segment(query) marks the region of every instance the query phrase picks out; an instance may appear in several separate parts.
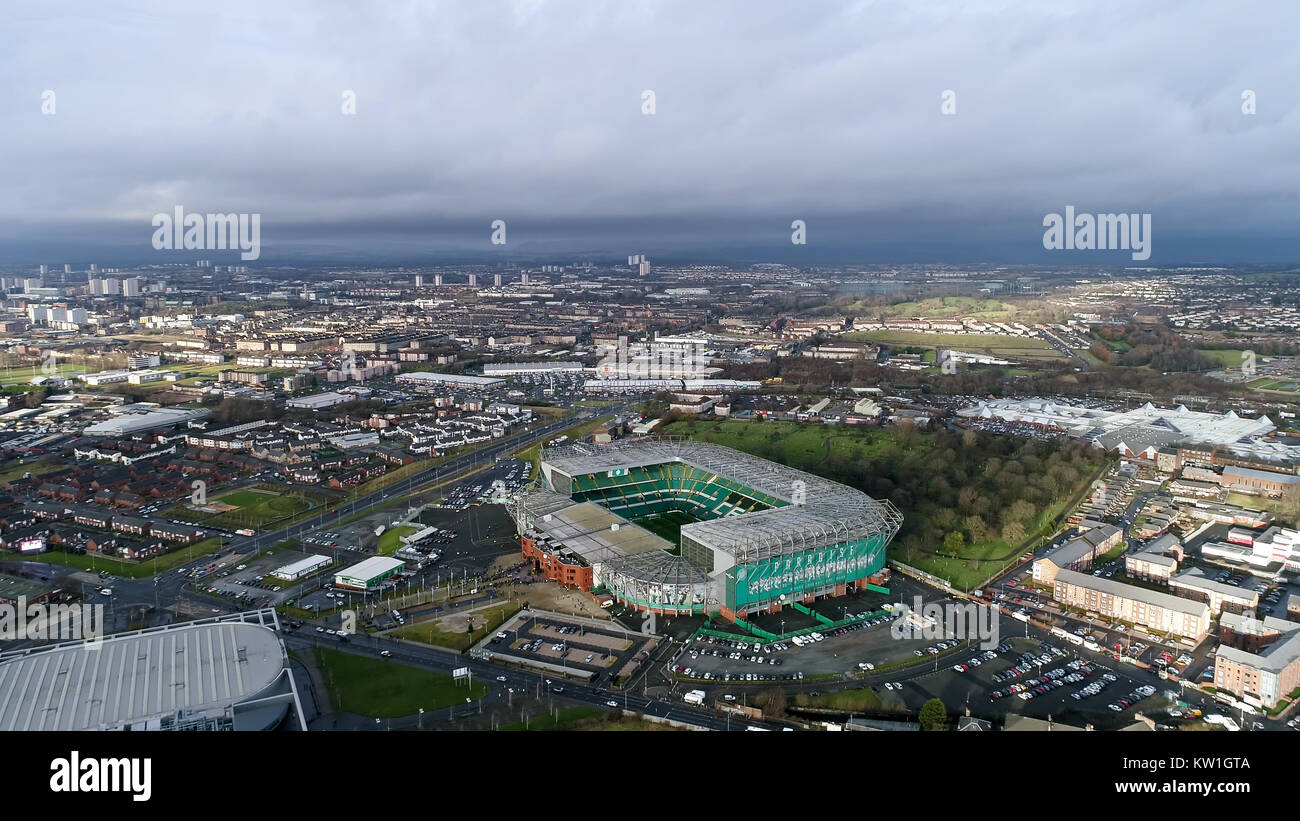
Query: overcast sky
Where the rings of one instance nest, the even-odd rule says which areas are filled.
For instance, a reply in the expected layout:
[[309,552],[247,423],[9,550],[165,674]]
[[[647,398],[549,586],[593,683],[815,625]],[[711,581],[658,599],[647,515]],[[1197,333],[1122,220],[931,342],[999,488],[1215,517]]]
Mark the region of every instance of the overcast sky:
[[[150,249],[151,217],[180,205],[190,211],[261,213],[263,259],[435,257],[456,251],[523,255],[645,251],[653,255],[712,253],[853,261],[1080,259],[1044,253],[1042,216],[1065,209],[1152,213],[1152,264],[1191,261],[1296,261],[1300,174],[1300,4],[1235,2],[848,2],[564,0],[421,2],[224,2],[189,11],[174,2],[7,2],[0,11],[0,263],[54,263],[98,256],[102,265]],[[507,220],[507,246],[491,247],[489,223]],[[789,244],[793,219],[807,221],[808,245]],[[941,113],[943,91],[955,91],[956,115]],[[356,115],[342,113],[344,90],[356,92]],[[1242,92],[1255,94],[1256,114],[1242,114]],[[44,91],[54,91],[55,114],[42,114]],[[655,114],[642,114],[645,90],[654,91]]]

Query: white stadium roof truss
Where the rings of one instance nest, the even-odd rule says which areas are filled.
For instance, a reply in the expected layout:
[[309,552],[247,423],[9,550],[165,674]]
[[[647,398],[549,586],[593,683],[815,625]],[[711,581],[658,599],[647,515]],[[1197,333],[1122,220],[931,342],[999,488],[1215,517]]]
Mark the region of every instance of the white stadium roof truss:
[[[903,516],[889,501],[879,501],[853,488],[795,469],[717,445],[675,438],[662,437],[600,444],[571,444],[544,450],[541,461],[570,476],[679,461],[788,503],[783,506],[683,525],[681,533],[706,547],[732,554],[736,563],[747,563],[886,533],[886,542],[900,529]],[[548,492],[549,501],[536,500],[543,508],[559,509],[567,497]],[[643,571],[652,569],[646,553],[627,558]],[[660,568],[671,575],[684,560],[664,553],[672,561]],[[794,504],[800,482],[804,503]],[[528,504],[534,515],[548,512]]]

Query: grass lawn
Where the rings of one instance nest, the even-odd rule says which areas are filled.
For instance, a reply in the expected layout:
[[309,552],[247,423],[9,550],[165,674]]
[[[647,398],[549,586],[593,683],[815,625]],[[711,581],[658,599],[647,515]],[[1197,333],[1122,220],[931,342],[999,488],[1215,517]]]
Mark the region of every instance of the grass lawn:
[[895,346],[950,348],[966,352],[982,352],[1006,358],[1054,359],[1061,358],[1062,354],[1046,342],[1038,338],[991,334],[959,334],[929,333],[888,329],[845,334],[844,339],[854,341],[867,341]]
[[27,385],[33,378],[54,375],[66,375],[76,373],[93,372],[100,369],[96,367],[85,368],[79,363],[68,361],[60,362],[56,360],[53,373],[46,373],[42,368],[42,364],[38,363],[34,366],[18,366],[7,368],[0,372],[0,386]]
[[379,537],[378,550],[379,555],[390,556],[403,545],[402,537],[419,531],[414,526],[401,526],[388,529]]
[[165,363],[157,369],[173,371],[183,376],[175,384],[193,384],[203,379],[216,379],[221,371],[234,370],[242,372],[263,373],[273,380],[278,377],[292,375],[293,369],[265,367],[253,367],[239,366],[233,360],[215,364],[191,363]]
[[456,684],[450,676],[382,659],[374,659],[330,648],[315,647],[315,657],[336,709],[377,718],[406,716],[416,714],[420,709],[433,710],[481,697],[489,691],[487,685],[476,681],[471,685]]
[[1094,564],[1101,565],[1110,562],[1120,557],[1128,546],[1126,542],[1121,541],[1120,543],[1095,560]]
[[1268,377],[1264,377],[1247,383],[1247,386],[1253,389],[1289,393],[1296,393],[1300,392],[1300,381],[1292,379],[1283,379]]
[[1019,551],[1008,558],[1011,549],[1000,539],[965,545],[959,558],[929,554],[915,555],[891,554],[891,557],[931,574],[947,580],[956,589],[970,589],[982,583],[986,578],[1010,564],[1020,555]]
[[682,511],[669,511],[658,515],[632,520],[636,524],[676,545],[680,544],[680,530],[683,525],[699,521],[696,517]]
[[239,509],[216,514],[211,514],[190,509],[186,504],[179,504],[164,512],[163,517],[228,529],[249,528],[259,528],[310,509],[310,503],[294,495],[278,495],[270,492],[251,489],[242,489],[214,497],[208,501],[237,506]]
[[34,460],[23,463],[15,461],[4,466],[0,471],[0,485],[5,485],[10,482],[22,479],[26,473],[30,472],[35,477],[57,472],[68,466],[56,459],[51,461],[44,461]]
[[792,702],[795,707],[812,707],[839,710],[847,712],[864,712],[882,709],[882,702],[879,696],[868,688],[853,690],[847,690],[813,696],[801,693],[794,695]]
[[217,497],[216,500],[226,504],[233,505],[243,508],[253,508],[261,505],[276,497],[272,494],[254,490],[239,490]]
[[1229,493],[1226,499],[1226,504],[1252,510],[1260,511],[1265,509],[1265,503],[1263,498],[1233,491]]
[[1206,356],[1217,360],[1222,364],[1225,369],[1236,370],[1240,370],[1243,363],[1243,351],[1235,349],[1199,349],[1200,353]]
[[213,554],[220,549],[220,538],[210,538],[143,562],[131,562],[107,557],[51,551],[35,556],[23,556],[11,551],[0,551],[0,559],[11,559],[42,562],[53,565],[59,565],[89,571],[105,571],[111,574],[127,578],[146,578],[176,567],[200,556]]
[[472,617],[476,627],[472,634],[463,631],[449,632],[438,629],[437,624],[440,619],[409,625],[390,632],[390,634],[405,639],[464,651],[488,635],[521,609],[520,602],[512,600],[498,605],[474,611]]
[[1085,349],[1086,350],[1076,350],[1075,352],[1078,356],[1086,361],[1092,368],[1103,368],[1108,366],[1105,363],[1089,351]]
[[498,727],[502,731],[549,730],[565,725],[599,718],[604,715],[603,711],[589,707],[571,707],[559,711],[558,716],[549,713],[544,715],[531,718],[526,722],[522,721]]

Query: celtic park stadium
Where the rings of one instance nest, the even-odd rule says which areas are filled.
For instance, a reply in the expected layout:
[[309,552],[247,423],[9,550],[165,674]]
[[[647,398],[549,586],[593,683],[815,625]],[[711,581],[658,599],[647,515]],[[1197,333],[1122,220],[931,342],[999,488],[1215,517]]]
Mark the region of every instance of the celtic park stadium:
[[895,507],[844,485],[722,446],[677,439],[618,440],[607,444],[574,444],[543,450],[537,485],[518,494],[510,503],[524,554],[536,571],[563,585],[605,591],[628,606],[661,614],[717,614],[731,621],[863,588],[884,568],[886,544],[897,534],[903,518]]

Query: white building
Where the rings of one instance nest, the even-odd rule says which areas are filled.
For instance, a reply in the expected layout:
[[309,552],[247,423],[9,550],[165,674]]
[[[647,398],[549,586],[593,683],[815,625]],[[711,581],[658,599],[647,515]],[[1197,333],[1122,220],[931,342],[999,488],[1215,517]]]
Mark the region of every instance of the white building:
[[325,409],[344,402],[354,401],[355,397],[336,392],[324,392],[322,393],[287,400],[285,405],[289,408],[310,410],[315,411]]
[[330,565],[332,559],[323,555],[312,555],[298,561],[278,568],[272,571],[271,575],[281,579],[292,581],[302,578]]

